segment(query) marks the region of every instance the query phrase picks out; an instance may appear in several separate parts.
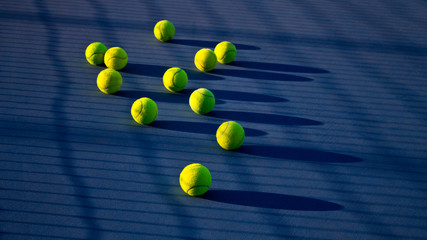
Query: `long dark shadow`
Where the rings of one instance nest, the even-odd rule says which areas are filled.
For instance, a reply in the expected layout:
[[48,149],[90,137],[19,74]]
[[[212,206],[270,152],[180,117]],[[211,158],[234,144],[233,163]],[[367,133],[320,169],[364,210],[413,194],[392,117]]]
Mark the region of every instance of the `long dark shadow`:
[[230,64],[231,65],[246,68],[262,70],[269,71],[292,72],[299,73],[329,73],[329,71],[323,69],[311,67],[284,64],[274,63],[261,62],[247,61],[235,61]]
[[282,125],[299,126],[322,125],[321,122],[304,118],[273,114],[259,113],[240,111],[217,111],[215,110],[210,113],[206,114],[213,117],[233,120],[237,121],[248,122],[260,123],[269,124]]
[[[213,50],[218,43],[220,43],[220,41],[210,41],[204,40],[184,39],[172,39],[169,43],[175,44],[182,45],[199,47],[204,48],[210,48]],[[257,50],[261,49],[259,47],[245,44],[233,43],[237,50]]]
[[170,67],[164,66],[146,64],[128,63],[125,68],[120,71],[124,72],[141,75],[161,78],[165,72]]
[[301,148],[281,146],[257,145],[244,145],[237,151],[241,153],[255,156],[266,157],[284,160],[294,160],[301,161],[318,162],[341,163],[345,163],[358,162],[362,161],[362,159],[348,155],[337,153],[314,149],[305,148]]
[[331,202],[309,197],[298,196],[272,193],[250,191],[228,190],[213,190],[215,189],[209,191],[202,197],[208,200],[225,203],[243,206],[257,207],[262,208],[307,211],[334,211],[344,209],[341,205]]
[[294,75],[281,73],[277,72],[271,72],[256,70],[229,69],[217,68],[216,68],[210,72],[212,73],[212,74],[224,76],[229,76],[242,78],[262,80],[269,80],[289,82],[304,82],[313,81],[311,78]]
[[189,81],[196,80],[203,80],[210,81],[223,80],[226,78],[219,76],[218,76],[208,73],[202,72],[198,70],[195,70],[195,66],[194,69],[182,68],[187,74]]
[[[156,77],[160,79],[162,79],[164,74],[166,70],[172,67],[181,67],[179,66],[164,66],[147,64],[129,63],[128,63],[126,67],[122,70],[121,71],[123,72],[140,75],[145,76]],[[224,78],[219,76],[211,75],[213,74],[204,73],[192,69],[182,68],[187,74],[190,81],[191,80],[223,80]]]
[[[195,89],[185,89],[178,93],[167,92],[166,88],[164,92],[157,92],[138,90],[120,90],[114,94],[115,96],[124,97],[132,99],[138,99],[143,97],[147,97],[152,99],[153,101],[178,103],[187,104],[189,103],[189,98],[191,94]],[[216,106],[217,105],[223,104],[226,102],[217,98],[215,101]]]
[[286,102],[289,100],[279,97],[271,96],[263,94],[247,92],[240,91],[220,90],[211,89],[215,96],[215,99],[234,100],[238,101],[257,102]]
[[[192,133],[209,134],[215,136],[217,130],[219,126],[219,124],[206,123],[198,122],[176,121],[169,121],[160,120],[152,122],[151,126],[153,127],[171,130],[174,131],[187,132]],[[245,128],[245,136],[262,136],[268,134],[265,132],[260,130],[249,128]]]

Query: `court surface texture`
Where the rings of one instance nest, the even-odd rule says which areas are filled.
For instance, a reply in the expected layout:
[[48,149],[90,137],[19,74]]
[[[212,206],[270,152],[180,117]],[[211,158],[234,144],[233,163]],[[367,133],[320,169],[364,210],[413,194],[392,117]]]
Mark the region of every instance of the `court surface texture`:
[[[427,1],[327,1],[150,1],[140,0],[0,1],[0,239],[195,239],[273,240],[280,239],[425,239],[427,234]],[[103,42],[108,48],[118,46],[128,53],[128,64],[121,72],[124,84],[116,94],[103,94],[97,87],[96,78],[105,67],[90,65],[85,59],[85,49],[91,42]],[[238,52],[235,61],[227,65],[218,63],[212,72],[201,72],[194,66],[194,56],[201,47],[213,49],[221,40],[235,43]],[[202,197],[190,197],[179,186],[179,175],[183,168],[192,163],[204,164],[212,173],[212,186]],[[224,121],[236,121],[245,128],[246,138],[241,148],[234,151],[223,150],[216,141],[216,130]],[[132,118],[130,111],[133,101],[146,96],[157,103],[159,114],[151,125],[139,125]],[[215,95],[216,105],[211,113],[204,115],[195,114],[188,104],[190,93],[199,88],[207,88]],[[162,76],[169,67],[179,67],[186,71],[189,79],[186,89],[179,93],[171,93],[163,86]],[[171,42],[159,42],[153,35],[154,24],[163,19],[171,21],[177,30]]]

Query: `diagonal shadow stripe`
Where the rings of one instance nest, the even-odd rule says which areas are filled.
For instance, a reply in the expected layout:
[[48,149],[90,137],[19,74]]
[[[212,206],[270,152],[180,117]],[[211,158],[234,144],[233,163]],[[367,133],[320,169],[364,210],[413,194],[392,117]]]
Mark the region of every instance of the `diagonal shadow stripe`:
[[262,70],[269,71],[292,72],[297,73],[329,73],[329,71],[323,69],[310,67],[293,65],[274,63],[261,62],[247,61],[235,61],[229,64],[231,65],[246,68]]
[[[206,123],[198,122],[174,121],[169,121],[160,120],[152,122],[151,126],[153,127],[171,130],[176,131],[194,133],[205,134],[209,134],[215,136],[217,130],[219,126],[219,124]],[[260,130],[249,128],[245,128],[245,136],[262,136],[268,134],[265,132]]]
[[286,102],[289,101],[285,99],[280,97],[271,96],[263,94],[247,92],[242,92],[226,90],[214,90],[213,88],[212,92],[214,93],[216,99],[233,100],[239,101],[256,102]]
[[299,196],[271,193],[250,191],[230,190],[209,190],[202,198],[212,201],[244,206],[263,208],[278,209],[302,211],[334,211],[344,209],[341,205],[335,203],[313,198]]
[[284,81],[285,82],[304,82],[313,81],[311,78],[294,75],[281,73],[277,72],[271,72],[255,70],[228,69],[216,68],[215,69],[211,71],[211,74],[223,76],[229,76],[242,78],[262,80]]
[[343,154],[314,149],[279,146],[257,145],[244,145],[239,149],[237,150],[238,152],[250,155],[273,158],[284,160],[293,160],[304,161],[317,162],[344,163],[359,162],[363,159]]
[[[204,48],[209,48],[214,49],[217,44],[221,42],[219,41],[209,41],[205,40],[185,39],[172,39],[169,43],[175,44],[182,45],[199,47]],[[250,45],[245,44],[233,43],[238,50],[259,50],[260,48],[256,46]]]
[[240,111],[215,111],[215,110],[207,114],[208,115],[213,117],[227,119],[236,121],[249,122],[259,123],[280,125],[299,126],[322,125],[321,122],[304,118],[273,114],[259,113]]

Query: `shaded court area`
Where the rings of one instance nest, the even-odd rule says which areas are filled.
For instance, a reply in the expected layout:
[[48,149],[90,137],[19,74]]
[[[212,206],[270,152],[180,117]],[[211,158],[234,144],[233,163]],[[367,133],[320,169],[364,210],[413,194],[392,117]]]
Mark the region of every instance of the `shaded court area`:
[[[427,82],[426,3],[422,1],[222,1],[97,1],[0,0],[0,81],[3,90],[0,94],[0,239],[243,239],[424,239],[427,233],[427,146]],[[90,65],[85,59],[84,50],[91,42],[101,42],[109,48],[119,46],[128,53],[128,65],[121,71],[123,85],[116,94],[108,95],[99,91],[96,82],[97,74],[107,67]],[[235,43],[238,52],[235,61],[227,65],[218,63],[212,72],[201,72],[194,65],[194,56],[201,47],[213,49],[221,40]],[[211,189],[202,197],[190,197],[179,186],[179,173],[190,163],[201,163],[210,170],[212,177]],[[223,150],[216,142],[216,130],[224,121],[237,121],[245,128],[246,137],[242,147],[234,151]],[[133,121],[130,111],[133,102],[140,97],[149,97],[157,103],[159,115],[151,125],[142,126]],[[190,95],[197,88],[209,88],[216,97],[216,105],[211,113],[204,115],[194,114],[188,103]],[[170,93],[163,85],[162,76],[169,67],[179,67],[186,71],[189,79],[186,89],[178,93]],[[154,24],[163,19],[171,21],[177,30],[171,42],[159,42],[153,35]]]

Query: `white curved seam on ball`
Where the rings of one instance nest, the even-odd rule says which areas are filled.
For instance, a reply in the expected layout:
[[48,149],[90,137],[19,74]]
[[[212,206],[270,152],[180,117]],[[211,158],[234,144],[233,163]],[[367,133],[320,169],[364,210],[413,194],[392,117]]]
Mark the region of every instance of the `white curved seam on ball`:
[[211,186],[205,185],[197,185],[195,186],[194,186],[188,189],[187,192],[187,193],[192,189],[200,187],[205,187],[209,188]]
[[163,36],[164,37],[162,32],[160,26],[164,24],[162,23],[157,26],[158,30],[158,31],[160,34],[160,39],[163,40]]
[[176,72],[175,72],[172,78],[172,82],[174,87],[178,87],[177,86],[175,83],[175,76],[181,71],[183,70],[181,69],[180,69]]
[[125,57],[110,57],[108,60],[108,61],[112,59],[122,59],[120,60],[128,59]]
[[111,57],[107,59],[106,64],[107,66],[107,62],[109,65],[110,60],[114,59],[118,59],[123,60],[128,58],[122,57],[124,58],[118,57]]
[[[109,66],[109,62],[112,58],[113,57],[109,57],[105,62],[104,64],[107,65],[108,64]],[[104,60],[105,60],[105,59],[104,58]]]
[[227,130],[230,123],[231,122],[227,122],[227,125],[223,132],[222,132],[220,136],[217,137],[218,140],[226,131]]
[[139,114],[136,116],[139,117],[140,116],[144,107],[143,103],[141,99],[139,99],[139,100],[141,104],[141,108]]
[[220,60],[223,60],[229,52],[237,52],[234,50],[229,50],[225,52],[223,56]]
[[198,90],[196,90],[198,93],[207,97],[212,97],[213,98],[215,96],[210,96],[202,93]]
[[197,60],[197,57],[195,61],[204,69],[207,68]]
[[93,55],[97,54],[101,54],[105,55],[105,53],[101,52],[96,52],[94,53],[87,57],[87,58],[91,58]]

